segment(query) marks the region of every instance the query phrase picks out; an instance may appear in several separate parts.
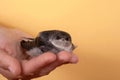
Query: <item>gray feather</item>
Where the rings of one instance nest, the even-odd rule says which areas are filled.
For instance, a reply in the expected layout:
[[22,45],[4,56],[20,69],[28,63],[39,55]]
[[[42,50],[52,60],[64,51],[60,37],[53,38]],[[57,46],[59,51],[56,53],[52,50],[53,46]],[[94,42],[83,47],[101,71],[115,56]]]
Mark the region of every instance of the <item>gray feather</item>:
[[22,40],[21,43],[21,47],[25,50],[28,55],[32,57],[32,56],[36,56],[45,52],[51,51],[49,52],[57,53],[61,51],[66,51],[70,52],[73,51],[74,47],[75,49],[73,42],[72,44],[72,40],[70,34],[66,32],[58,30],[49,30],[47,31],[43,31],[39,33],[37,37],[33,39],[29,38],[28,39],[27,37],[28,41]]

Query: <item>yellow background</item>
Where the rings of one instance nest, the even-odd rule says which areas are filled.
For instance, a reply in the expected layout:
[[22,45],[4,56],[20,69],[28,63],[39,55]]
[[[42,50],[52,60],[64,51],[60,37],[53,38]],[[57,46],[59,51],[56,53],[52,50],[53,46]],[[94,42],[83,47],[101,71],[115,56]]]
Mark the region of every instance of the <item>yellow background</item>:
[[[118,0],[0,0],[0,23],[11,27],[15,27],[31,34],[34,36],[40,31],[48,29],[58,29],[63,30],[68,32],[72,35],[73,41],[77,46],[76,51],[75,49],[74,53],[77,54],[80,60],[78,64],[74,65],[66,65],[59,68],[58,68],[49,75],[47,76],[36,79],[34,80],[120,80],[120,1]],[[1,75],[0,80],[5,80]]]

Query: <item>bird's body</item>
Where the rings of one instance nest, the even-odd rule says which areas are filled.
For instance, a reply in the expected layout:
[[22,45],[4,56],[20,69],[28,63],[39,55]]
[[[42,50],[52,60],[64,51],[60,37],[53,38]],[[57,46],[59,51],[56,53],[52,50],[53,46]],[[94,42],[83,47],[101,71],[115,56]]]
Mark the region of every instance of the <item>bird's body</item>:
[[21,42],[21,47],[26,51],[27,55],[29,55],[31,57],[36,56],[45,52],[46,52],[50,51],[49,52],[57,53],[61,51],[65,51],[70,52],[75,48],[72,42],[70,34],[69,34],[66,32],[58,30],[47,30],[49,31],[44,31],[40,32],[38,36],[35,38],[27,38],[26,37],[27,41],[23,40]]

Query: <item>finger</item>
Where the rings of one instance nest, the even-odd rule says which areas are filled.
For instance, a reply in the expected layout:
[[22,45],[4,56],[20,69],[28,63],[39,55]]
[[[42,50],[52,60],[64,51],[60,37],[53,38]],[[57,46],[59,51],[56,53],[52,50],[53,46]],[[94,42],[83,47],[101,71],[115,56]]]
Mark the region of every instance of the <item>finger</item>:
[[52,53],[48,52],[49,53],[40,54],[42,55],[32,58],[31,60],[25,61],[22,62],[23,72],[25,75],[30,75],[30,73],[34,73],[35,71],[39,69],[39,70],[43,68],[45,66],[55,61],[56,60],[56,56]]
[[8,79],[12,79],[16,77],[12,74],[11,73],[10,71],[2,68],[0,68],[0,72],[2,75]]
[[72,56],[72,53],[69,53],[65,51],[61,51],[61,52],[57,54],[58,59],[59,63],[65,63],[69,62]]
[[16,76],[20,75],[21,71],[21,68],[19,62],[14,58],[10,56],[5,52],[2,50],[0,50],[0,73],[4,75],[2,76],[13,78],[18,77]]
[[[56,61],[44,67],[40,70],[38,70],[40,71],[35,74],[31,76],[29,76],[29,78],[33,78],[42,76],[47,75],[57,67],[63,65],[64,64],[71,63],[75,62],[73,63],[77,62],[77,59],[71,59],[76,56],[73,55],[75,54],[65,52],[61,52],[57,54],[57,57]],[[28,78],[28,77],[27,76],[27,78]]]
[[52,63],[49,65],[45,67],[39,72],[39,76],[47,75],[48,74],[57,67],[70,62],[72,55],[73,54],[69,53],[63,51],[63,52],[58,53],[57,56],[57,60],[53,63]]
[[69,62],[73,64],[75,64],[79,61],[78,57],[74,54],[72,54],[72,56]]

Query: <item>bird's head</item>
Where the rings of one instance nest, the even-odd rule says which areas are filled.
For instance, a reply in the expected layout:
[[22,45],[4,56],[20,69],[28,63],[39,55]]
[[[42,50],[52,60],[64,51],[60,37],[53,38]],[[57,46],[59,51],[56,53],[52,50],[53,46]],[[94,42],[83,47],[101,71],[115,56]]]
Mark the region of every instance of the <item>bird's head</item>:
[[45,45],[50,44],[51,44],[55,47],[61,50],[64,50],[70,52],[75,48],[73,44],[72,45],[72,40],[70,34],[64,31],[58,30],[47,30],[49,31],[44,31],[40,32],[36,39],[36,42],[40,44],[40,45],[43,44],[47,44]]

